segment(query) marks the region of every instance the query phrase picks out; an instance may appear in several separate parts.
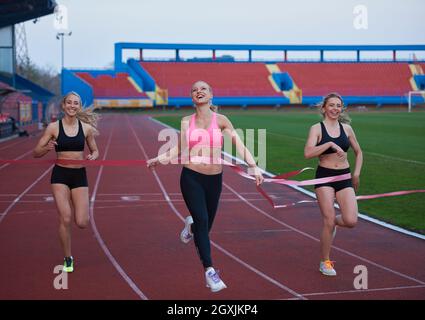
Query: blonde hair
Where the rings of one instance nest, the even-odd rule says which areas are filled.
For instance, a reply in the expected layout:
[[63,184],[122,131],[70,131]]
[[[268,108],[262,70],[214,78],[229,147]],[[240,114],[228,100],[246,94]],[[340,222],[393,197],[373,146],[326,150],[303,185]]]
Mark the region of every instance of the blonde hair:
[[[212,104],[211,99],[209,102],[209,106],[210,110],[217,113],[218,111],[218,106]],[[202,80],[199,80],[194,83],[193,83],[192,87],[193,89],[193,85],[199,82],[201,82],[205,83],[208,87],[208,88],[212,95],[213,91],[210,85],[206,82]]]
[[76,117],[81,121],[90,125],[97,131],[97,125],[99,118],[100,118],[98,114],[93,112],[92,110],[87,109],[83,109],[82,104],[82,100],[79,94],[73,91],[69,91],[62,99],[62,106],[64,105],[67,98],[71,95],[75,95],[79,99],[80,109],[81,110],[77,111]]
[[209,105],[210,110],[217,113],[218,111],[218,106],[214,105],[210,103],[210,107]]
[[342,111],[339,116],[338,121],[342,123],[350,124],[351,123],[351,119],[346,111],[346,106],[345,106],[342,98],[338,93],[332,92],[325,96],[321,102],[317,105],[323,118],[325,118],[325,113],[324,115],[323,109],[331,98],[336,98],[340,100],[342,105]]

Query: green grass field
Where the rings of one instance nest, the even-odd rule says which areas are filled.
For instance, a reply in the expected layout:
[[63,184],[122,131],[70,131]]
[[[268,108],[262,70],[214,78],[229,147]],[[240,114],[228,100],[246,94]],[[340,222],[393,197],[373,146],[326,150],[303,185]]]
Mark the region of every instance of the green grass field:
[[[364,154],[364,162],[360,182],[359,195],[382,193],[400,190],[425,189],[425,112],[351,112],[352,125]],[[271,110],[263,111],[255,110],[237,111],[233,110],[220,112],[227,115],[236,128],[247,129],[267,129],[267,165],[266,170],[276,174],[293,170],[308,166],[317,167],[317,159],[306,160],[303,156],[304,145],[310,126],[320,120],[320,116],[313,112],[294,112]],[[425,193],[371,200],[359,201],[359,212],[425,235]],[[181,116],[190,112],[175,112],[165,113],[156,119],[179,129]],[[307,171],[296,179],[309,179],[314,177],[314,171]],[[350,148],[349,155],[349,160],[352,167],[354,166],[354,154]]]

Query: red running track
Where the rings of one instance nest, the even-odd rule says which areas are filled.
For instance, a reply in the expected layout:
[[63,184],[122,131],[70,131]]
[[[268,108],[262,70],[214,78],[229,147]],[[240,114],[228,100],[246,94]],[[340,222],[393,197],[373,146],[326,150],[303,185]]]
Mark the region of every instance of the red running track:
[[[72,246],[77,268],[68,278],[68,290],[54,289],[54,267],[62,263],[62,254],[57,233],[58,224],[56,211],[50,189],[50,165],[5,165],[0,167],[0,299],[146,299],[161,300],[236,299],[240,300],[323,299],[425,299],[425,241],[407,236],[363,220],[352,230],[339,229],[332,250],[332,259],[336,261],[337,277],[325,277],[318,271],[321,218],[317,204],[307,204],[275,210],[256,192],[254,184],[225,167],[222,199],[211,236],[213,260],[228,288],[218,293],[211,293],[204,285],[203,272],[193,244],[185,245],[178,240],[184,218],[188,213],[179,191],[179,178],[181,167],[177,165],[161,166],[152,171],[144,167],[88,167],[91,201],[91,224],[85,231],[73,226]],[[100,125],[101,134],[97,139],[102,159],[144,159],[156,155],[161,142],[157,142],[158,133],[163,127],[145,115],[104,115]],[[29,159],[38,137],[0,143],[0,156],[4,159]],[[306,199],[305,195],[289,187],[269,184],[265,187],[270,194],[289,202]],[[354,268],[359,265],[366,266],[368,274],[368,289],[356,290]]]

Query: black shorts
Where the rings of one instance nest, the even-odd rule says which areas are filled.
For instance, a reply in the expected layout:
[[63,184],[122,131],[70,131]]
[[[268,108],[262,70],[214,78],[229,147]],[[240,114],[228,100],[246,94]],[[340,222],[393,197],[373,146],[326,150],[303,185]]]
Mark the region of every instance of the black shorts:
[[[318,166],[317,168],[315,177],[316,179],[340,175],[350,173],[350,168],[342,169],[331,169]],[[329,186],[331,187],[337,192],[345,188],[351,187],[352,188],[353,187],[351,177],[350,179],[339,181],[320,184],[316,184],[314,187],[315,189],[321,187],[325,186]]]
[[88,187],[88,182],[85,168],[68,168],[56,165],[55,165],[52,171],[51,180],[51,184],[55,184],[55,183],[67,185],[70,189],[81,187]]

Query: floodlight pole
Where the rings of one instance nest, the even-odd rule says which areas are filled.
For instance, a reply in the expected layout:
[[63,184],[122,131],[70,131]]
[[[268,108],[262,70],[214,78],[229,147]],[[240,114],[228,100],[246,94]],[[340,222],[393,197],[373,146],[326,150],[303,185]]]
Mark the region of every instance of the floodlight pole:
[[65,68],[64,67],[64,36],[70,36],[72,35],[72,31],[71,31],[67,33],[63,32],[61,32],[57,33],[56,37],[58,40],[61,39],[61,69]]
[[61,40],[61,92],[63,95],[63,78],[64,60],[64,36],[70,36],[72,35],[72,31],[68,32],[69,33],[61,32],[57,33],[56,38],[56,39]]

